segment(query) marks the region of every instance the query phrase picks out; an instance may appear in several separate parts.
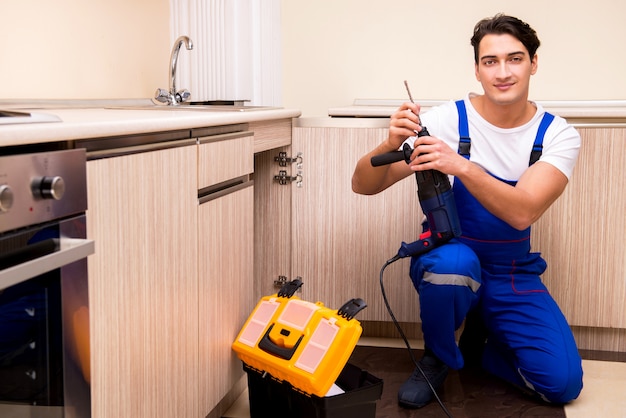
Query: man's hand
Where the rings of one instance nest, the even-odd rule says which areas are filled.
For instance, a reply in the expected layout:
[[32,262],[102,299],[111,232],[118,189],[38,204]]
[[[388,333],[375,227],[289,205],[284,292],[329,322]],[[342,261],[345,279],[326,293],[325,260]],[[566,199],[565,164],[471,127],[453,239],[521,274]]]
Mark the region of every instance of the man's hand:
[[388,142],[390,148],[397,150],[408,137],[415,136],[417,132],[421,131],[419,116],[420,108],[418,104],[408,102],[402,104],[391,117],[390,122]]
[[452,149],[440,139],[432,136],[417,137],[414,143],[414,150],[411,157],[410,169],[414,171],[422,171],[431,169],[436,170],[449,175],[456,176],[463,171],[465,166],[472,163]]
[[420,106],[413,103],[404,103],[391,117],[388,137],[373,150],[361,157],[356,166],[352,179],[352,191],[361,194],[377,194],[399,180],[408,176],[413,173],[407,164],[403,161],[379,167],[372,167],[371,162],[371,157],[398,150],[406,139],[417,134],[422,128],[419,124],[419,116]]

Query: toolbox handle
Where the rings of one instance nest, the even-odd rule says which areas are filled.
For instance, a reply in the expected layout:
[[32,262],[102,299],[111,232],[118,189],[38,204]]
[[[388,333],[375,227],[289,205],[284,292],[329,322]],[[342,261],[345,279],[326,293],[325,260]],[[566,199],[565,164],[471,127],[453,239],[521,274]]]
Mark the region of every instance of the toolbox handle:
[[296,343],[293,348],[289,348],[281,347],[277,345],[270,339],[269,335],[274,325],[273,323],[268,329],[258,345],[260,349],[278,357],[282,358],[286,360],[290,360],[293,356],[295,352],[302,340],[303,336],[301,336]]

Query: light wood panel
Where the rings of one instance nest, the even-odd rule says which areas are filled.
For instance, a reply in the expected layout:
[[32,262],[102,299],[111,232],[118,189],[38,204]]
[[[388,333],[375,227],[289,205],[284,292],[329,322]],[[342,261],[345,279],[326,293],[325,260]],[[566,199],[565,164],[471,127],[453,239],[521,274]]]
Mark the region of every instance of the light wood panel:
[[[611,352],[626,352],[626,329],[608,328],[599,328],[572,326],[572,330],[576,341],[578,349]],[[361,321],[363,328],[363,337],[390,338],[399,339],[400,335],[393,323],[389,322],[375,321]],[[423,335],[420,323],[410,322],[399,324],[407,338],[423,341]],[[457,342],[462,332],[463,326],[456,333]]]
[[[293,266],[292,277],[302,275],[305,283],[303,295],[306,299],[323,301],[328,306],[338,306],[350,297],[363,297],[370,306],[360,316],[361,320],[389,322],[389,317],[382,304],[378,279],[379,267],[396,252],[400,242],[415,239],[421,217],[413,180],[407,180],[376,196],[359,196],[350,191],[350,178],[355,164],[360,155],[380,142],[386,136],[386,129],[366,128],[309,127],[294,127],[292,153],[303,152],[302,189],[292,185],[293,200],[292,229]],[[578,164],[566,191],[533,227],[532,237],[533,251],[540,251],[549,263],[543,279],[573,327],[584,349],[624,350],[623,334],[615,331],[626,329],[626,318],[623,303],[626,298],[626,245],[623,238],[626,233],[626,199],[622,193],[626,188],[626,149],[623,145],[626,127],[579,127],[583,141]],[[385,274],[384,283],[393,309],[400,322],[419,322],[417,298],[408,277],[408,263],[406,259],[389,268]]]
[[[226,139],[203,143],[204,138],[198,139],[201,143],[198,147],[198,187],[199,189],[217,184],[252,172],[254,167],[253,142],[253,135],[251,131],[246,134],[239,133],[233,134],[228,134],[216,136],[225,138]],[[227,139],[233,136],[240,136],[232,139]],[[209,140],[214,138],[208,137]]]
[[[302,276],[304,284],[302,295],[306,300],[323,302],[327,307],[338,308],[349,299],[360,296],[369,306],[358,315],[360,320],[390,320],[382,299],[379,281],[379,272],[384,263],[396,254],[402,241],[411,242],[419,237],[422,215],[417,198],[415,178],[410,177],[383,192],[373,196],[357,195],[351,189],[351,179],[354,168],[360,156],[372,149],[386,137],[388,129],[294,127],[292,153],[302,152],[302,186],[292,185],[292,241],[293,257],[292,276]],[[419,306],[416,292],[408,275],[409,261],[405,259],[392,264],[384,273],[384,284],[389,301],[398,321],[419,322]]]
[[[200,139],[200,145],[150,152],[88,162],[90,209],[88,213],[89,237],[96,240],[96,255],[90,259],[92,326],[93,418],[126,417],[219,416],[246,386],[241,365],[231,349],[231,344],[256,303],[253,293],[254,259],[254,186],[246,187],[198,206],[198,189],[252,173],[254,165],[252,132]],[[291,120],[257,124],[261,140],[270,141],[272,135],[282,135],[273,141],[291,142]]]
[[281,152],[291,155],[290,147],[283,147],[255,154],[255,169],[254,178],[255,182],[254,215],[255,240],[254,255],[255,260],[254,267],[254,296],[256,301],[264,296],[274,294],[277,290],[272,283],[280,276],[284,276],[291,280],[291,262],[292,258],[291,247],[292,230],[291,207],[291,185],[281,185],[272,178],[282,169],[273,159]]
[[253,213],[254,197],[253,186],[248,187],[202,204],[198,207],[199,227],[199,345],[199,384],[200,416],[206,416],[242,377],[244,373],[240,361],[230,347],[257,302],[253,300],[253,249],[254,217]]
[[143,417],[198,417],[197,384],[198,357],[197,230],[197,150],[196,145],[93,161],[88,162],[88,237],[95,240],[96,252],[89,259],[92,386],[92,414],[94,418]]
[[284,120],[256,121],[250,123],[250,128],[254,133],[254,153],[258,153],[264,151],[290,145],[291,143],[292,129],[292,119],[286,119]]
[[603,328],[581,327],[573,326],[573,332],[579,349],[604,351],[613,352],[626,352],[626,329],[620,328]]
[[292,127],[292,119],[286,120],[259,121],[250,123],[250,129],[254,131],[255,166],[254,171],[255,186],[254,199],[254,226],[255,230],[254,255],[254,297],[256,301],[264,296],[274,294],[278,289],[272,284],[281,276],[291,279],[291,268],[291,189],[289,185],[281,185],[273,179],[281,170],[291,170],[292,164],[287,167],[281,167],[274,160],[282,151],[291,157]]
[[545,282],[571,324],[578,326],[616,328],[626,328],[626,313],[624,305],[626,298],[626,194],[626,148],[624,144],[626,128],[579,128],[582,140],[579,159],[570,183],[563,194],[533,227],[534,250],[541,252],[548,263],[548,269],[543,277]]

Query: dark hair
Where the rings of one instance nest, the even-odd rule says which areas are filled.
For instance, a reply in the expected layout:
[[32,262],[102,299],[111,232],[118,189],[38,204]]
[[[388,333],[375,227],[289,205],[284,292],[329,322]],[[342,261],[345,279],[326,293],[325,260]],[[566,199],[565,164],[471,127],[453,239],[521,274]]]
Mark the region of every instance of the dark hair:
[[519,40],[527,49],[531,60],[533,59],[537,49],[540,45],[540,42],[535,31],[526,23],[517,18],[502,14],[498,14],[491,18],[486,18],[478,22],[475,26],[471,41],[474,51],[475,63],[478,64],[479,56],[479,45],[484,36],[491,34],[508,34]]

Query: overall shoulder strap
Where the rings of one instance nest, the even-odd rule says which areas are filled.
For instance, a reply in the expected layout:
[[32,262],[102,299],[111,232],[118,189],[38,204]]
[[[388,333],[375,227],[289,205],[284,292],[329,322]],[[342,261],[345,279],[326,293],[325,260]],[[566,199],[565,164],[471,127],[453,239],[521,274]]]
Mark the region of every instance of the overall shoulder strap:
[[458,125],[459,137],[460,139],[459,144],[458,153],[468,159],[470,158],[471,139],[469,133],[467,114],[465,104],[463,100],[459,100],[455,102],[457,107],[459,119]]
[[548,127],[554,119],[554,115],[546,112],[543,117],[538,129],[533,146],[530,157],[529,162],[529,167],[537,161],[538,161],[542,154],[543,146],[543,141],[546,131]]

